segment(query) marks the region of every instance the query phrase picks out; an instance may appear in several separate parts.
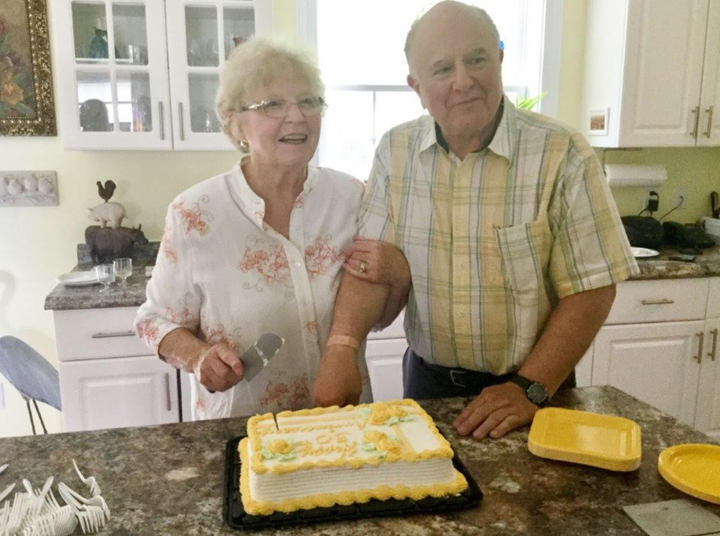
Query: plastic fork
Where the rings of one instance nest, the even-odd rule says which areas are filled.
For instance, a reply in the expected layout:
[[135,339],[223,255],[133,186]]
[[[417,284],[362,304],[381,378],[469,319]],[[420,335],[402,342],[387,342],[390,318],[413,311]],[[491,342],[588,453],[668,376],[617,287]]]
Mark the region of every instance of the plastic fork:
[[8,466],[10,464],[5,464],[1,466],[0,467],[0,474],[2,474]]
[[[106,521],[105,509],[109,512],[104,500],[99,496],[87,500],[63,483],[59,483],[58,488],[59,492],[64,500],[72,507],[74,512],[80,523],[83,533],[96,532],[105,525]],[[102,504],[105,506],[98,505],[98,503]]]
[[101,495],[101,491],[99,486],[94,476],[91,476],[87,478],[84,477],[74,459],[73,458],[73,463],[76,471],[81,481],[90,488],[91,496],[97,496]]
[[65,506],[56,511],[47,513],[34,519],[28,528],[23,532],[23,536],[69,536],[75,531],[78,521],[71,507]]
[[13,483],[6,488],[1,492],[0,493],[0,503],[10,494],[17,484]]
[[91,498],[87,499],[73,490],[68,486],[63,484],[64,490],[83,505],[88,506],[92,506],[101,508],[104,514],[105,519],[109,520],[111,514],[108,506],[106,502],[102,496],[98,495]]

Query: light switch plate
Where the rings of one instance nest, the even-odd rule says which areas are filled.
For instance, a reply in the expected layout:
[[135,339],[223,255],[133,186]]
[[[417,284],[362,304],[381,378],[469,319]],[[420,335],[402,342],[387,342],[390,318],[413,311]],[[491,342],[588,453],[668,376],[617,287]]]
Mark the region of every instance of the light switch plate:
[[651,536],[702,536],[720,535],[720,517],[685,499],[682,499],[622,507],[628,515],[644,532]]

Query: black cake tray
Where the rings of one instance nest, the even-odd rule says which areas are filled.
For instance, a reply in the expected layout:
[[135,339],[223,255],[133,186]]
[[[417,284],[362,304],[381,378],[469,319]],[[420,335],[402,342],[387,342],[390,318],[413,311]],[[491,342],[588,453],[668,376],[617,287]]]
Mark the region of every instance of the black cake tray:
[[239,441],[246,436],[239,436],[227,441],[226,452],[223,516],[225,522],[233,529],[246,530],[271,529],[325,522],[349,521],[377,517],[402,516],[418,514],[436,514],[472,508],[478,506],[483,497],[481,490],[457,455],[453,459],[453,466],[465,476],[469,485],[467,489],[460,494],[439,498],[430,497],[416,501],[411,499],[399,500],[395,499],[381,500],[373,499],[365,503],[316,508],[288,513],[277,512],[266,516],[254,516],[246,513],[240,497],[239,482],[241,467],[238,450]]

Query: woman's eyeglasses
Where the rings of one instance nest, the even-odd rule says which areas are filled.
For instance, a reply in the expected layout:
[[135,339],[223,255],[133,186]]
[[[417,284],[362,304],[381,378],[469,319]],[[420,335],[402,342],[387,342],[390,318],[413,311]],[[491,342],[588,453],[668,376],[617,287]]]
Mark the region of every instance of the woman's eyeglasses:
[[303,116],[307,117],[319,115],[325,111],[328,106],[322,98],[318,97],[307,97],[295,102],[291,101],[281,100],[262,101],[241,108],[241,112],[250,111],[261,111],[267,116],[273,118],[281,118],[286,117],[290,110],[291,106],[296,105]]

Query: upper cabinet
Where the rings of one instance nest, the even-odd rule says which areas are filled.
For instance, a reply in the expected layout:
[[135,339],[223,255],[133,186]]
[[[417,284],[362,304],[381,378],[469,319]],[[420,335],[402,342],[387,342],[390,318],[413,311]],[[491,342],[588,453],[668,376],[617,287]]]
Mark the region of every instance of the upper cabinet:
[[272,30],[272,0],[60,0],[52,5],[58,78],[60,134],[67,149],[104,150],[128,149],[151,150],[235,150],[223,133],[215,112],[215,99],[222,65],[233,49],[253,35],[270,35]]
[[720,0],[588,0],[581,122],[581,129],[594,147],[700,146],[720,146]]

